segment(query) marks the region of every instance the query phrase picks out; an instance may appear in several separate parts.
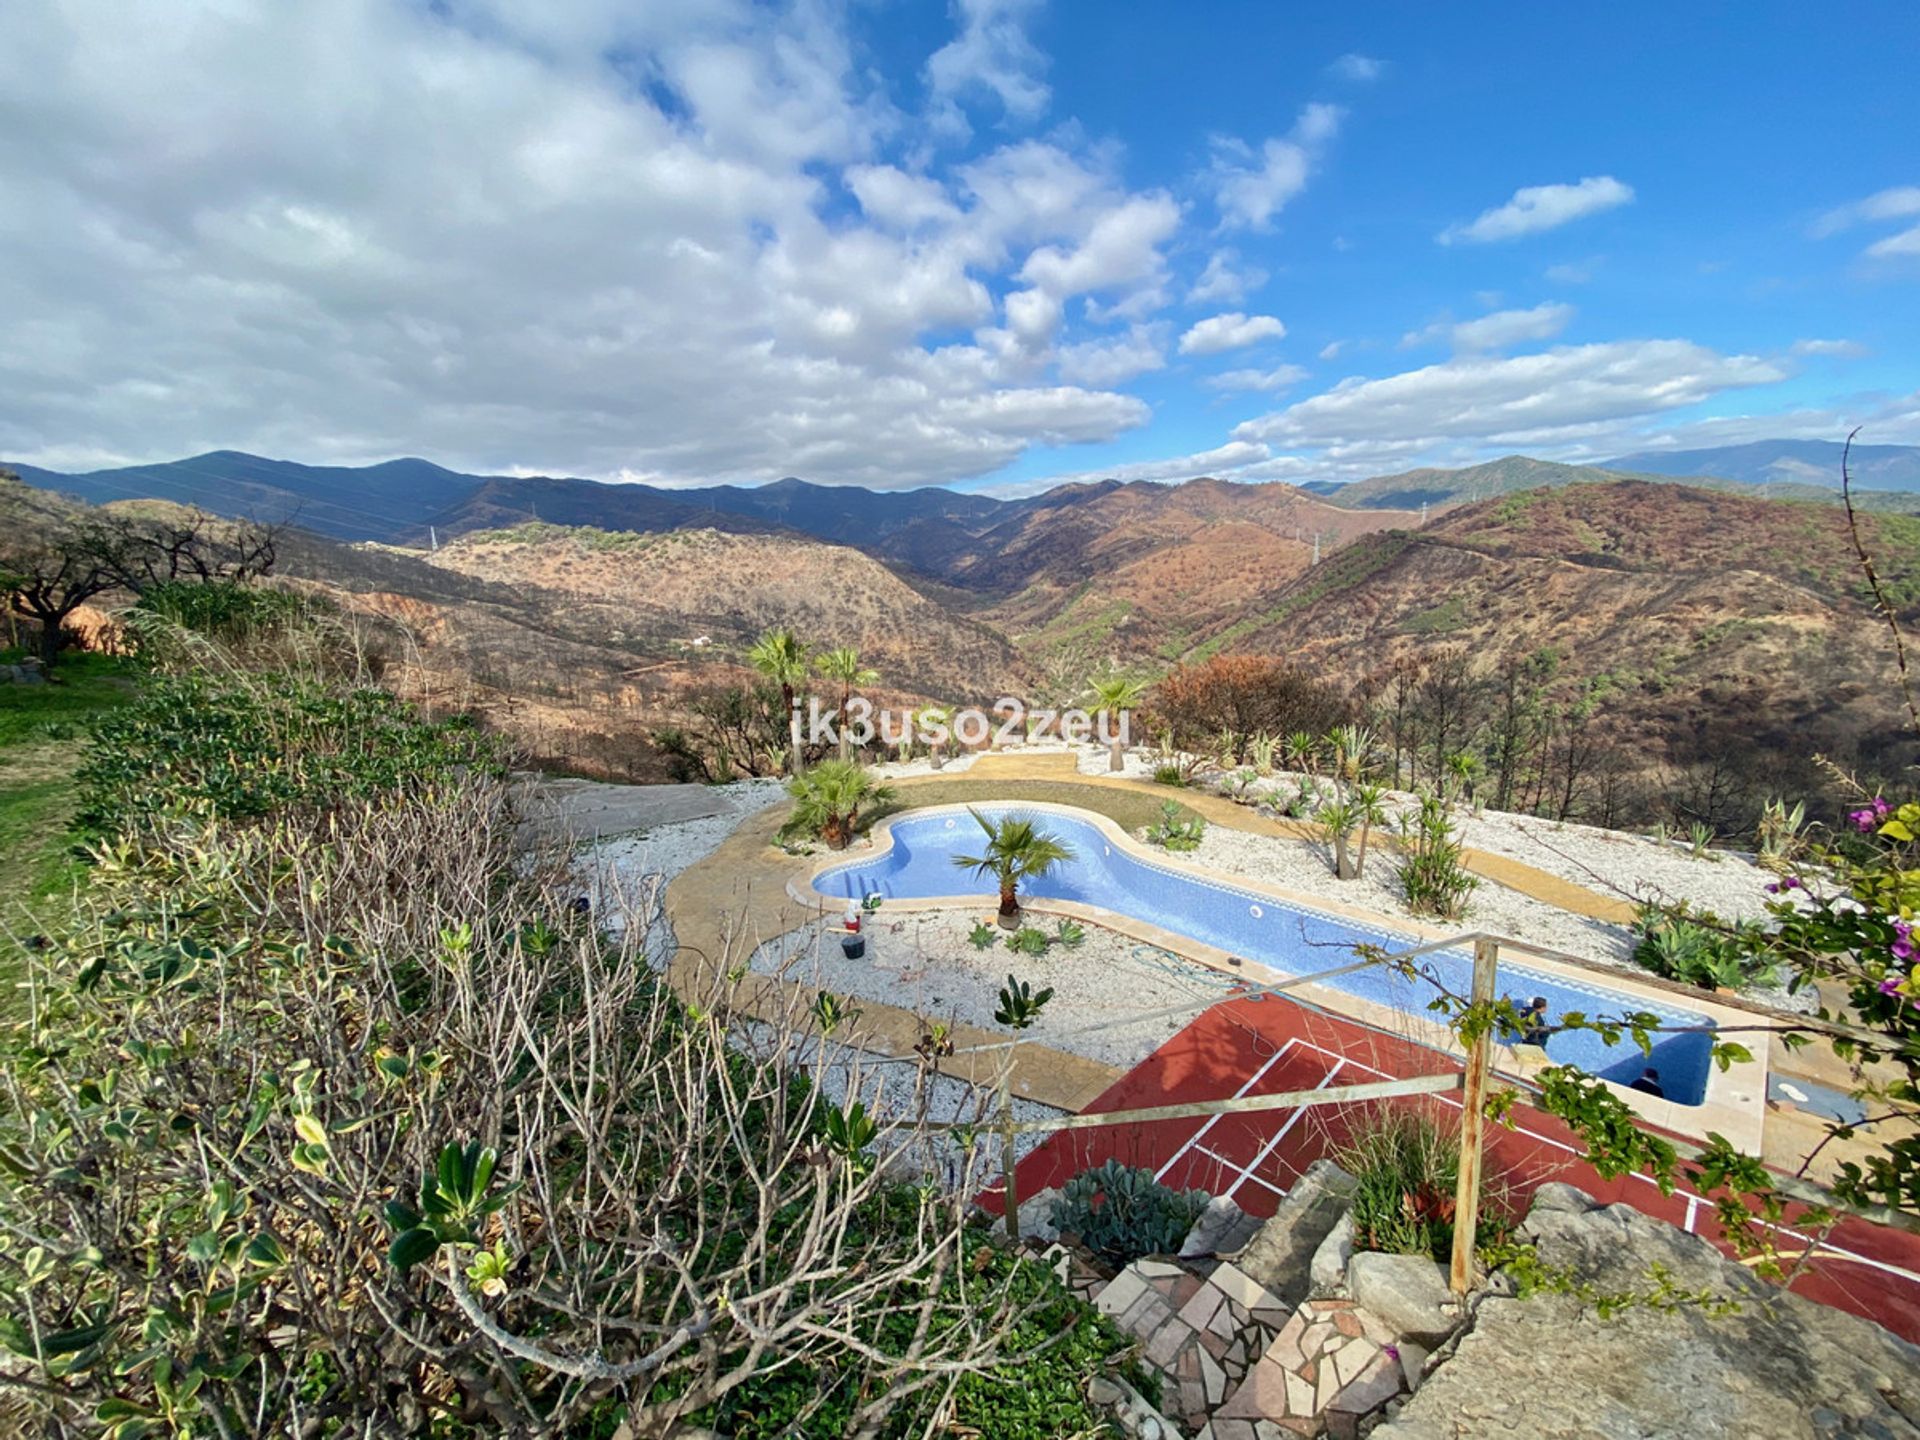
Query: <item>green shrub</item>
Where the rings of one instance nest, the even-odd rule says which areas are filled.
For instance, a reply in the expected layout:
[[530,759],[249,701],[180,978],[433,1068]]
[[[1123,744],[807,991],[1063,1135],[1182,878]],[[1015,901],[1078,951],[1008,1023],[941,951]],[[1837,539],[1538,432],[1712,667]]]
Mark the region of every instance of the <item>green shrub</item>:
[[1098,1168],[1087,1170],[1067,1182],[1054,1204],[1052,1219],[1059,1229],[1076,1233],[1089,1250],[1114,1264],[1123,1265],[1146,1255],[1175,1253],[1211,1197],[1202,1190],[1177,1191],[1158,1182],[1150,1169],[1127,1167],[1112,1158]]
[[1334,1158],[1358,1182],[1352,1209],[1355,1249],[1402,1254],[1425,1254],[1443,1262],[1449,1258],[1453,1241],[1455,1198],[1460,1157],[1459,1139],[1422,1115],[1396,1109],[1366,1111]]
[[1710,913],[1690,911],[1684,904],[1675,907],[1643,906],[1638,918],[1633,960],[1643,968],[1663,978],[1708,989],[1736,989],[1751,985],[1769,986],[1778,982],[1778,968],[1755,941],[1757,926],[1728,926]]
[[1154,783],[1176,787],[1185,787],[1188,782],[1187,776],[1179,764],[1172,762],[1163,762],[1155,766],[1152,776]]
[[227,678],[193,675],[154,678],[136,701],[99,720],[77,775],[81,801],[78,824],[94,836],[181,819],[255,820],[288,812],[325,812],[360,800],[405,798],[472,769],[498,774],[503,763],[496,747],[463,718],[434,723],[388,692],[370,688],[343,690],[288,675]]
[[244,640],[264,630],[290,623],[325,602],[266,586],[228,582],[175,582],[149,587],[136,602],[135,610],[159,616],[195,633],[230,642]]
[[1196,815],[1182,821],[1180,807],[1170,800],[1163,805],[1161,817],[1145,831],[1145,837],[1148,842],[1172,852],[1189,852],[1198,849],[1204,837],[1206,827],[1204,819]]
[[1451,920],[1461,917],[1467,898],[1480,882],[1465,868],[1463,847],[1441,800],[1427,795],[1414,815],[1402,818],[1403,857],[1399,875],[1404,901],[1411,912]]

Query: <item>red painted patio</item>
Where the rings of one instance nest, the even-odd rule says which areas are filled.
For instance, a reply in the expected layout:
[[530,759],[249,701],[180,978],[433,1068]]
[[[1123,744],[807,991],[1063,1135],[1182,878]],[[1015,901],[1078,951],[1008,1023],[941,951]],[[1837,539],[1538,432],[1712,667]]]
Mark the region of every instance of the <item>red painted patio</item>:
[[[1275,997],[1229,1000],[1207,1010],[1087,1108],[1097,1112],[1371,1082],[1460,1069],[1451,1058],[1405,1039]],[[1250,1214],[1268,1216],[1304,1168],[1339,1146],[1362,1106],[1327,1106],[1182,1120],[1119,1124],[1053,1135],[1016,1169],[1019,1194],[1034,1195],[1110,1158],[1153,1169],[1165,1184],[1228,1196]],[[1607,1202],[1620,1201],[1711,1239],[1717,1231],[1712,1204],[1684,1188],[1667,1197],[1643,1174],[1606,1181],[1585,1163],[1564,1124],[1527,1106],[1514,1107],[1515,1129],[1488,1127],[1488,1185],[1505,1188],[1507,1204],[1522,1212],[1534,1188],[1552,1179],[1569,1182]],[[1910,1340],[1920,1342],[1920,1237],[1851,1219],[1835,1229],[1813,1265],[1793,1282],[1795,1292],[1872,1319]],[[1459,1109],[1457,1093],[1388,1102]],[[1001,1209],[998,1187],[980,1198],[989,1209]],[[1791,1232],[1778,1243],[1784,1252],[1794,1249]]]

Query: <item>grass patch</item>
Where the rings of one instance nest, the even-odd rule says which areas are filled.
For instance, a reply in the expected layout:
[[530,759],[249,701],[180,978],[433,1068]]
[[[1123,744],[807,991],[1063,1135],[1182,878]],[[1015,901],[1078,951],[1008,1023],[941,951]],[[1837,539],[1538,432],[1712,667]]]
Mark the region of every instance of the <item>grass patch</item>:
[[[0,869],[0,1012],[13,1006],[12,977],[18,966],[7,933],[28,927],[42,906],[68,895],[83,871],[72,853],[75,837],[71,828],[78,794],[74,778],[89,722],[133,697],[128,665],[104,656],[82,654],[65,657],[49,682],[41,685],[0,685],[0,853],[8,857]],[[13,663],[13,654],[0,654],[0,663]]]
[[[897,782],[895,799],[869,817],[869,822],[912,810],[955,804],[1012,803],[1047,803],[1070,806],[1105,816],[1133,833],[1163,819],[1164,796],[1095,784],[1037,780],[971,780],[961,776],[953,779]],[[1200,818],[1189,807],[1175,803],[1176,818],[1183,821]]]

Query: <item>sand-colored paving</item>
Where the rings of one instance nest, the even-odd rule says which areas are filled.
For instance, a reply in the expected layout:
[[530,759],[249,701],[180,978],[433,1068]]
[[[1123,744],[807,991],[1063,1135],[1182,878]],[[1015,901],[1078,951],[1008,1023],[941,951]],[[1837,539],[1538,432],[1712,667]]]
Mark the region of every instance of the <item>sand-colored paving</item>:
[[[713,965],[741,973],[754,948],[811,923],[834,919],[790,896],[787,882],[809,863],[789,857],[771,842],[788,808],[783,801],[749,818],[711,854],[683,871],[666,889],[665,907],[679,945],[673,972],[685,993],[694,994]],[[1008,782],[1040,781],[1084,787],[1090,800],[1115,787],[1165,797],[1168,787],[1132,778],[1081,775],[1070,752],[982,754],[967,771],[904,778],[891,782],[910,806],[915,788],[961,786],[985,801]],[[1012,1089],[1017,1096],[1076,1112],[1122,1076],[1121,1069],[1025,1040],[1013,1050]],[[1470,850],[1466,861],[1477,874],[1582,916],[1616,922],[1631,920],[1631,907],[1528,865]],[[1320,829],[1306,822],[1269,818],[1209,793],[1177,791],[1179,801],[1213,823],[1248,832],[1302,841],[1320,839]],[[863,1047],[893,1057],[911,1055],[926,1031],[921,1018],[902,1008],[862,1001],[858,1026]],[[812,998],[799,982],[760,974],[740,973],[736,996],[747,1012],[767,1018],[795,1013],[796,1002]],[[941,1072],[982,1084],[995,1083],[1002,1051],[955,1056],[938,1061]],[[1006,1042],[1006,1034],[959,1024],[951,1034],[956,1050]]]

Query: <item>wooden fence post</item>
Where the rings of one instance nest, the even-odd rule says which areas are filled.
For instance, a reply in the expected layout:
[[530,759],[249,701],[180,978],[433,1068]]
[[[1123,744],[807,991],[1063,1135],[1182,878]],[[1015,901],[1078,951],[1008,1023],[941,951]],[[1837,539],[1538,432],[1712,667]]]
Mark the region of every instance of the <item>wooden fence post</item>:
[[[1489,1024],[1469,1041],[1463,1090],[1459,1169],[1455,1201],[1453,1249],[1451,1254],[1450,1287],[1455,1294],[1464,1295],[1472,1284],[1483,1157],[1484,1106],[1494,1038]],[[1475,1023],[1485,1022],[1485,1009],[1495,997],[1499,945],[1490,937],[1475,939],[1471,999]]]
[[1002,1127],[1002,1154],[1004,1189],[1004,1214],[1006,1231],[1011,1243],[1017,1245],[1020,1238],[1020,1228],[1015,1174],[1017,1157],[1011,1095],[1012,1056],[1010,1051],[1000,1079],[1000,1107]]

